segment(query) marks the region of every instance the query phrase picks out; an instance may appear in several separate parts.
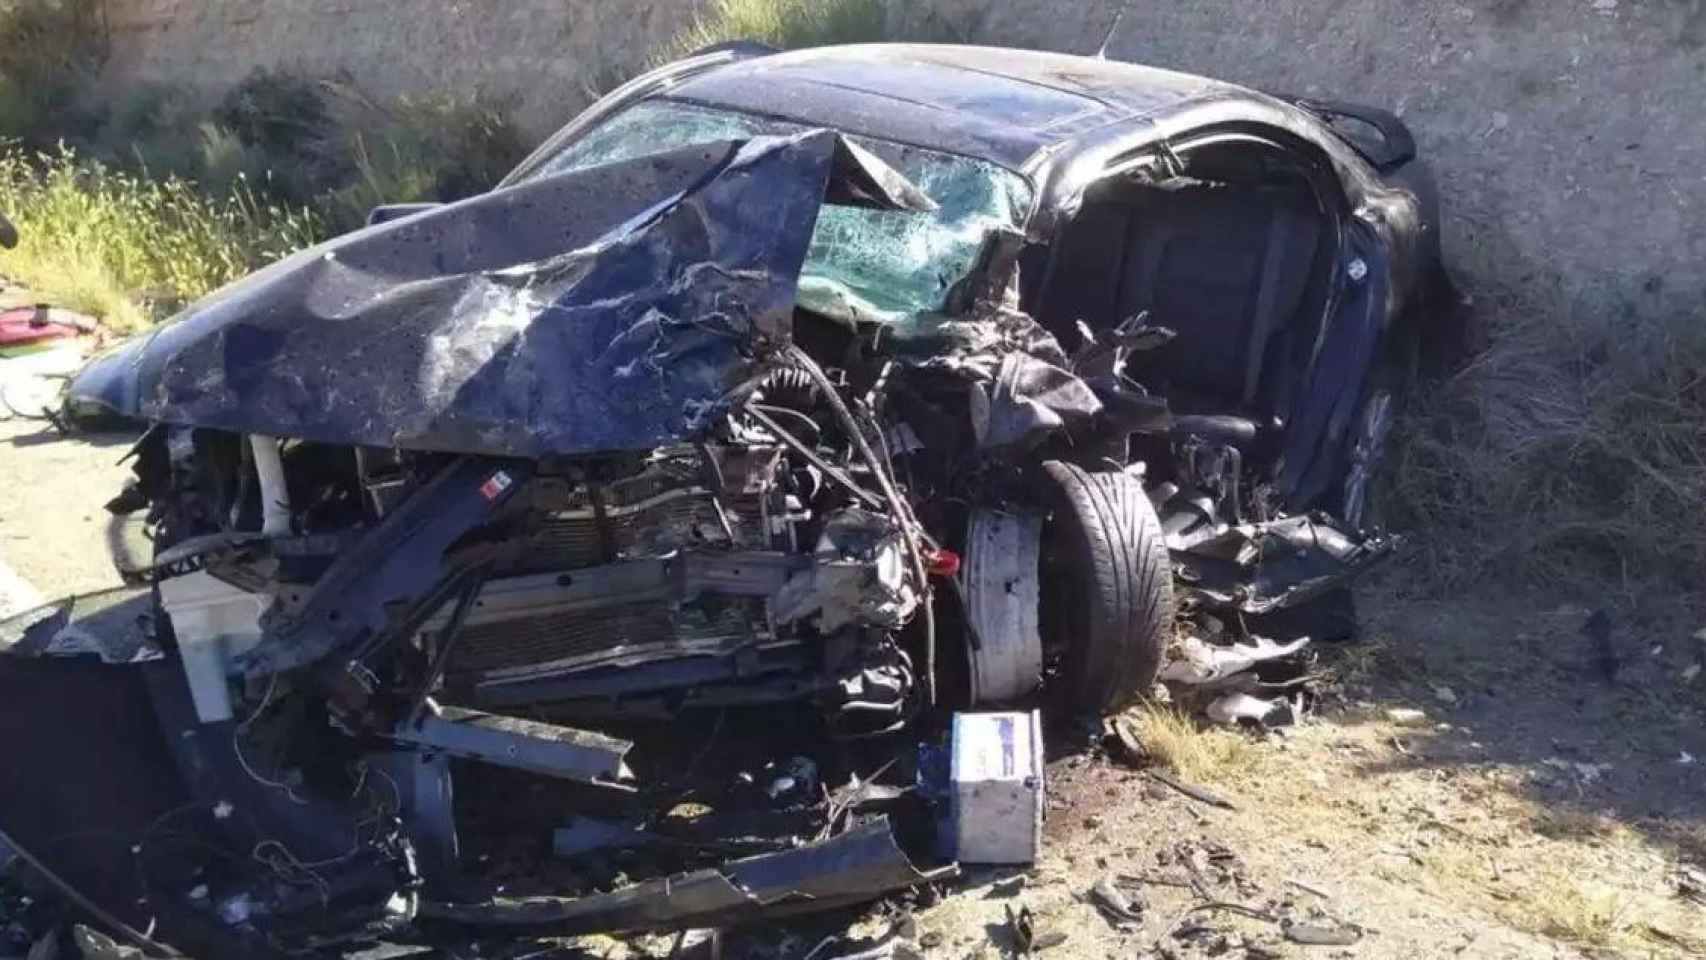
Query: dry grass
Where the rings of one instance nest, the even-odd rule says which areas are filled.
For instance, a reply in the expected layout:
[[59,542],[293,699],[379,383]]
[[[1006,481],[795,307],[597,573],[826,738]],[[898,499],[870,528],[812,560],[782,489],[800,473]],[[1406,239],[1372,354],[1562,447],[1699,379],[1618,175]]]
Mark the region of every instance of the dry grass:
[[1655,927],[1685,938],[1695,935],[1686,931],[1698,922],[1661,897],[1623,888],[1598,879],[1610,871],[1580,843],[1565,841],[1520,844],[1443,841],[1421,856],[1411,869],[1392,869],[1393,880],[1413,884],[1443,899],[1484,911],[1516,929],[1586,948],[1608,948],[1621,951],[1650,948],[1645,932]]
[[1592,950],[1653,957],[1687,956],[1676,944],[1706,944],[1706,914],[1670,896],[1658,875],[1670,858],[1646,838],[1619,821],[1597,813],[1541,805],[1512,794],[1493,777],[1462,776],[1443,782],[1409,771],[1374,773],[1351,770],[1320,750],[1328,743],[1337,745],[1329,753],[1368,757],[1399,730],[1379,724],[1350,731],[1323,727],[1301,734],[1292,753],[1265,751],[1246,767],[1245,779],[1261,786],[1240,796],[1275,833],[1330,849],[1347,862],[1366,861],[1374,877],[1449,905],[1453,911],[1482,914],[1510,928]]
[[1572,808],[1555,808],[1536,811],[1528,826],[1535,834],[1554,840],[1588,842],[1627,839],[1628,827],[1604,814]]
[[1257,747],[1241,733],[1215,728],[1205,728],[1193,717],[1170,706],[1148,705],[1126,715],[1133,724],[1141,743],[1154,761],[1189,780],[1208,783],[1226,783],[1245,770],[1256,760]]
[[0,271],[55,303],[95,316],[117,330],[134,330],[154,319],[154,307],[169,308],[203,295],[259,266],[312,242],[318,227],[309,214],[263,203],[251,192],[239,190],[222,197],[207,197],[181,179],[152,180],[114,170],[64,149],[55,154],[33,155],[0,151],[0,207],[13,219],[21,235],[17,249],[0,252]]
[[1706,499],[1706,328],[1695,315],[1639,319],[1571,316],[1561,305],[1526,305],[1523,320],[1494,328],[1489,349],[1423,399],[1409,421],[1389,475],[1399,524],[1419,532],[1416,568],[1430,584],[1450,589],[1512,574],[1530,581],[1619,583],[1630,594],[1659,587],[1699,597],[1706,582],[1706,528],[1698,509]]

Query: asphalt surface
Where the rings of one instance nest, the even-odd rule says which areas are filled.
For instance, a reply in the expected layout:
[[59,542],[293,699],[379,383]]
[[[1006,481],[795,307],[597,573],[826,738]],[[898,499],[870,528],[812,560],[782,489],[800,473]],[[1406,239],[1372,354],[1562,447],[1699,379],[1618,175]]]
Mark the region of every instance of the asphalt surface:
[[102,506],[120,491],[128,475],[128,465],[119,463],[136,438],[130,434],[107,434],[64,438],[49,422],[30,418],[45,406],[53,406],[64,378],[82,363],[82,351],[76,345],[0,361],[0,445],[0,617],[67,595],[89,593],[121,585],[111,561],[110,537],[134,531],[116,521]]

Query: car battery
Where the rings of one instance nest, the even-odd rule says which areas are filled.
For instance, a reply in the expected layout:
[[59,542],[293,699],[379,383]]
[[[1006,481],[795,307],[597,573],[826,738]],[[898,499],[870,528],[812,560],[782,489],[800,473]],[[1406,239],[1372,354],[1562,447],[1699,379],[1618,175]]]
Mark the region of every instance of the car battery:
[[946,821],[944,825],[943,852],[964,863],[1002,865],[1033,863],[1039,855],[1045,802],[1044,759],[1040,714],[1033,712],[956,713],[953,718],[949,752]]

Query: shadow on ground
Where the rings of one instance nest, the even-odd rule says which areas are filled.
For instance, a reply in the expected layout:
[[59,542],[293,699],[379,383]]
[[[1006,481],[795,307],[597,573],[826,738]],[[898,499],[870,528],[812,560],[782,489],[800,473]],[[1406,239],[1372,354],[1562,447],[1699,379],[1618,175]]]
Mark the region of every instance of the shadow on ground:
[[[1706,678],[1697,675],[1706,659],[1706,641],[1692,634],[1703,626],[1675,613],[1668,617],[1635,615],[1599,597],[1561,603],[1556,596],[1516,595],[1456,600],[1402,600],[1378,596],[1364,606],[1366,644],[1332,651],[1326,661],[1347,674],[1345,692],[1365,719],[1386,721],[1392,708],[1422,709],[1427,720],[1405,730],[1396,750],[1358,765],[1362,774],[1499,768],[1507,773],[1498,781],[1566,824],[1572,816],[1610,818],[1677,854],[1678,858],[1706,864]],[[1604,611],[1608,631],[1587,629],[1595,611]],[[1359,711],[1355,708],[1338,723],[1355,725]]]

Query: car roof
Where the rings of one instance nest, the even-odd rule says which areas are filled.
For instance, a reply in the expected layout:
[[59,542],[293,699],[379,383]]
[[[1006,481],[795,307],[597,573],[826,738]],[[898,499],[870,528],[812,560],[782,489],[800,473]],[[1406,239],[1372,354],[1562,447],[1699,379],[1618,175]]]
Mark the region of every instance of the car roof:
[[1046,52],[969,46],[916,44],[867,44],[807,49],[748,58],[692,76],[672,86],[662,97],[774,116],[981,158],[1020,170],[1040,152],[1114,123],[1156,118],[1209,99],[1245,99],[1257,96],[1240,87],[1189,74],[1096,58]]

